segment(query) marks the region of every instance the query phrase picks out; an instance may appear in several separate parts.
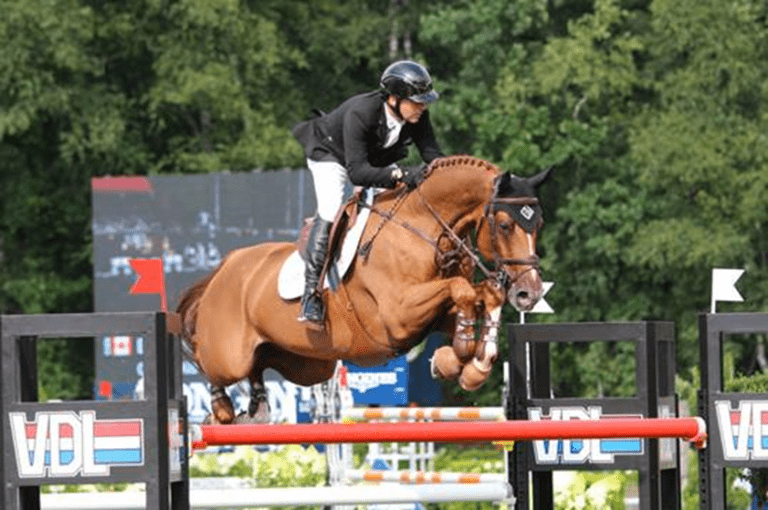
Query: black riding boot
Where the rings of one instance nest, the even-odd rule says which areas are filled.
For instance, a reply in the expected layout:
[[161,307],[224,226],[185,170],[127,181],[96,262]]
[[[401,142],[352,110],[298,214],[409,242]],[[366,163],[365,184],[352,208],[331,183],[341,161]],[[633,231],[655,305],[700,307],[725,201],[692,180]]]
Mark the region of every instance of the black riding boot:
[[308,237],[306,250],[303,256],[305,263],[305,289],[301,301],[301,311],[298,318],[300,322],[307,321],[322,329],[324,324],[325,309],[318,283],[323,265],[325,261],[328,246],[330,230],[332,223],[324,220],[316,216]]

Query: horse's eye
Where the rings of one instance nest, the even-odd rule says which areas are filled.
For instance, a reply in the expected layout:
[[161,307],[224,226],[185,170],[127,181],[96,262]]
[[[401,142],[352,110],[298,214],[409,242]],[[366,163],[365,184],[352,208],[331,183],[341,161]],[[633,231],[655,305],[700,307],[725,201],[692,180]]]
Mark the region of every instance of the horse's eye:
[[499,223],[499,227],[502,231],[507,232],[508,232],[512,229],[513,225],[509,222],[504,221]]

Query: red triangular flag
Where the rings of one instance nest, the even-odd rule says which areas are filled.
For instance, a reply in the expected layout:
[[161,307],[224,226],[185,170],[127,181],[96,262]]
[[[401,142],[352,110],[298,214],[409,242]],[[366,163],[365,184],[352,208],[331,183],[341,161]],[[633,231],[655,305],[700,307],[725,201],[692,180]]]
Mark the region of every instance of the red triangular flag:
[[130,289],[130,294],[160,294],[161,298],[161,309],[163,312],[167,311],[163,264],[162,259],[159,258],[155,259],[130,259],[129,263],[138,276],[137,280]]

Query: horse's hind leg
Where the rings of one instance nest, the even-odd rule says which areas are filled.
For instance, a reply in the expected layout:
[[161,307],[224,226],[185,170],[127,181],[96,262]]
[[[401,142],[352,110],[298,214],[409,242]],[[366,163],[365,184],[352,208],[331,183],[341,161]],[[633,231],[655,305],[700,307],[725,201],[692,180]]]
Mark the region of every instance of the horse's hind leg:
[[216,386],[211,385],[211,402],[212,412],[206,419],[206,423],[221,424],[227,424],[232,423],[235,418],[235,413],[233,404],[224,387]]
[[236,423],[265,423],[270,421],[270,409],[263,377],[264,370],[271,368],[293,383],[305,386],[316,384],[330,379],[335,372],[336,360],[319,360],[309,358],[292,353],[272,344],[265,343],[260,345],[255,352],[255,363],[249,376],[251,387],[251,392],[248,412],[242,414],[236,418]]
[[261,375],[254,380],[250,381],[250,401],[247,413],[241,413],[236,416],[234,406],[224,387],[211,386],[211,404],[212,410],[211,414],[206,417],[204,423],[209,424],[254,423],[268,423],[270,420],[270,410],[267,398],[267,393]]
[[249,376],[250,384],[250,399],[247,413],[243,413],[236,418],[237,423],[270,423],[271,411],[269,405],[267,393],[263,379],[263,367],[259,370],[254,372]]

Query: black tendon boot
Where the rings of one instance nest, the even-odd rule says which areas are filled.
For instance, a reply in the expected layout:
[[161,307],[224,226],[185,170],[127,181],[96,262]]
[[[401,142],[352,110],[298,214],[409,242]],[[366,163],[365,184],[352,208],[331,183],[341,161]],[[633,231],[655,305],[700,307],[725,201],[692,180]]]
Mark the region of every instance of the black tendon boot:
[[298,320],[302,322],[308,322],[310,327],[323,330],[325,312],[324,305],[318,283],[320,275],[326,256],[332,222],[322,220],[318,215],[315,219],[310,231],[305,252],[303,257],[305,262],[305,289],[301,301],[301,310]]

